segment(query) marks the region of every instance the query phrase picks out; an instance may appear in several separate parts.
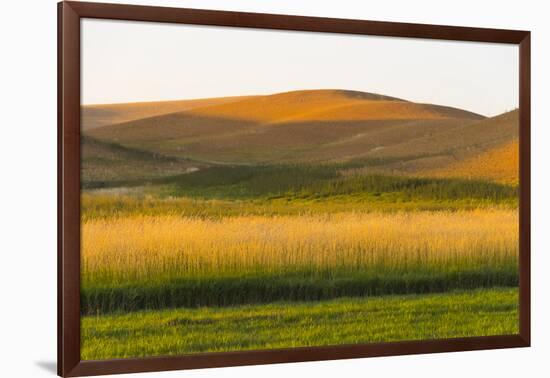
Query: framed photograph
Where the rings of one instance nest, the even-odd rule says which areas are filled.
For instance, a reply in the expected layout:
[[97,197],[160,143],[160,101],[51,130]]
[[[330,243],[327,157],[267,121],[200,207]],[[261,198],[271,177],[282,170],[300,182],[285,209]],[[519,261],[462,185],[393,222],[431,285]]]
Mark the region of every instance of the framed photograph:
[[59,2],[58,126],[59,139],[58,374],[74,376],[518,347],[530,346],[530,32],[523,31],[77,2]]

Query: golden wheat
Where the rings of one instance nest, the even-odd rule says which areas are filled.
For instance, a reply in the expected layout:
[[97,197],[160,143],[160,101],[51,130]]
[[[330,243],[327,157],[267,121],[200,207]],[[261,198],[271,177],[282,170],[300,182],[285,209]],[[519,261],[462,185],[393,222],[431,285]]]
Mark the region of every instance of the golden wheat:
[[248,216],[214,219],[168,216],[139,216],[88,220],[82,226],[82,259],[84,280],[90,282],[108,275],[111,282],[141,279],[149,280],[161,277],[185,277],[227,273],[242,274],[259,271],[275,273],[302,269],[319,270],[351,269],[358,270],[378,267],[388,270],[422,266],[427,267],[472,266],[505,264],[517,260],[518,228],[518,212],[511,210],[481,210],[474,211],[383,214],[379,213],[365,214],[344,213],[327,215],[265,217],[259,216]]

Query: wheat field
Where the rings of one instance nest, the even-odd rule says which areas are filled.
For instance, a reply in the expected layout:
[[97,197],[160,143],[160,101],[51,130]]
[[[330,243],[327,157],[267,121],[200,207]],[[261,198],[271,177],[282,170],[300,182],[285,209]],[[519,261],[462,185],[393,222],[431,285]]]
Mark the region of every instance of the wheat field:
[[138,216],[89,220],[84,223],[82,231],[82,260],[84,282],[95,282],[107,279],[112,282],[146,281],[169,278],[235,274],[254,272],[273,273],[297,270],[362,270],[376,267],[378,270],[413,269],[418,266],[451,268],[489,265],[494,267],[515,262],[517,258],[518,228],[518,213],[513,210],[485,210],[479,211],[353,214],[349,213],[309,215],[300,217],[284,216],[249,216],[214,219],[168,216]]

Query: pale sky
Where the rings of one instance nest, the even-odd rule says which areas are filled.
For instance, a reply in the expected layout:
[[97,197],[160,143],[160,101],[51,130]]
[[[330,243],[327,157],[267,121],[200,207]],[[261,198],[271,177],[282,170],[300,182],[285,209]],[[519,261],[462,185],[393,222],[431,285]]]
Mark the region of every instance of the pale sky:
[[348,89],[381,94],[418,102],[451,106],[490,116],[496,115],[518,107],[519,67],[517,45],[461,42],[301,32],[197,26],[142,22],[83,19],[82,24],[82,104],[115,103],[268,94],[303,89]]

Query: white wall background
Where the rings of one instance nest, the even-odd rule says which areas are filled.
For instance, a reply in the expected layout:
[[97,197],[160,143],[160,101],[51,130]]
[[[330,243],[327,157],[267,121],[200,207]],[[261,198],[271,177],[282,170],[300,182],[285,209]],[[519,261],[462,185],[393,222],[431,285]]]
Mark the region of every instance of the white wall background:
[[[34,0],[4,2],[1,13],[0,60],[1,127],[0,148],[0,295],[0,377],[50,377],[54,375],[56,354],[56,0]],[[458,1],[414,0],[357,1],[347,0],[271,0],[257,1],[235,0],[127,0],[134,3],[171,6],[394,21],[524,29],[532,30],[532,62],[533,191],[533,244],[533,327],[532,348],[493,351],[449,353],[444,354],[230,368],[133,375],[137,377],[180,377],[269,378],[309,376],[314,377],[362,377],[366,376],[446,378],[461,377],[549,377],[550,337],[550,235],[547,215],[550,211],[550,181],[546,162],[550,161],[550,92],[550,26],[546,2],[538,0],[466,0]]]

